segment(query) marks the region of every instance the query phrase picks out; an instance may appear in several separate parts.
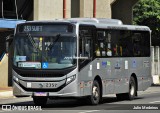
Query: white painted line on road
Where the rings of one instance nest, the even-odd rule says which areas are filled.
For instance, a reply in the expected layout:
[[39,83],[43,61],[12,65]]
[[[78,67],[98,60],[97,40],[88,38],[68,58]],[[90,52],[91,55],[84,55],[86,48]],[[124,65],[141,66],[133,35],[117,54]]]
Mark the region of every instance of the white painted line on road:
[[102,110],[90,110],[91,111],[78,112],[81,113],[88,113],[100,111]]
[[141,93],[143,92],[138,92],[138,95],[144,95],[153,94],[160,93],[159,91],[155,92],[145,92]]
[[151,103],[160,103],[160,101],[154,101],[152,102],[148,102]]

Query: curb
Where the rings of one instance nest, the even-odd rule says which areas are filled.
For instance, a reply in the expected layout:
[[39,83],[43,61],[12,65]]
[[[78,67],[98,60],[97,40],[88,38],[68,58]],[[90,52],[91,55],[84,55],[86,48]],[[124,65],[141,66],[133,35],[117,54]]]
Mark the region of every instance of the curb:
[[0,92],[0,99],[9,98],[15,97],[13,95],[13,91],[2,91],[4,92]]

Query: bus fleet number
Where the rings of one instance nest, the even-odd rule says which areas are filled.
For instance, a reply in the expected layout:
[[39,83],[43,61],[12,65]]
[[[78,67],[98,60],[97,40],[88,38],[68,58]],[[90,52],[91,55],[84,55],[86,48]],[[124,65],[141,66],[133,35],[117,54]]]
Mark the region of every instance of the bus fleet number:
[[48,88],[53,87],[51,88],[56,88],[57,86],[57,84],[55,83],[46,83],[46,87]]

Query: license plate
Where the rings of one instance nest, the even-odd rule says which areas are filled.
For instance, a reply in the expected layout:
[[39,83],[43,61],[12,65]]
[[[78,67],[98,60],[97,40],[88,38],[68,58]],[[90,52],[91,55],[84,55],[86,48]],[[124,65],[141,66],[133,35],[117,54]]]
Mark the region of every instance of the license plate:
[[45,86],[47,88],[57,88],[57,83],[46,83]]
[[47,93],[43,92],[36,92],[35,91],[34,96],[47,96]]

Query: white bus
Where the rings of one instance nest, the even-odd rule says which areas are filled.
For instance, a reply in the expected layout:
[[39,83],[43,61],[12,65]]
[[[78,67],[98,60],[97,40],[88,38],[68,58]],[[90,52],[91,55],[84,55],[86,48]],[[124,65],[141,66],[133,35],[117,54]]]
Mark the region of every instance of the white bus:
[[151,84],[152,80],[151,75],[150,44],[151,30],[145,26],[123,25],[120,20],[88,18],[76,18],[74,19],[69,19],[50,21],[35,21],[18,24],[16,28],[13,40],[14,47],[13,64],[13,94],[17,97],[29,96],[33,97],[34,103],[37,105],[44,105],[47,103],[47,99],[60,98],[76,98],[85,97],[89,99],[91,104],[96,105],[102,100],[102,98],[109,94],[116,94],[118,99],[127,99],[132,100],[137,96],[137,92],[146,90]]

